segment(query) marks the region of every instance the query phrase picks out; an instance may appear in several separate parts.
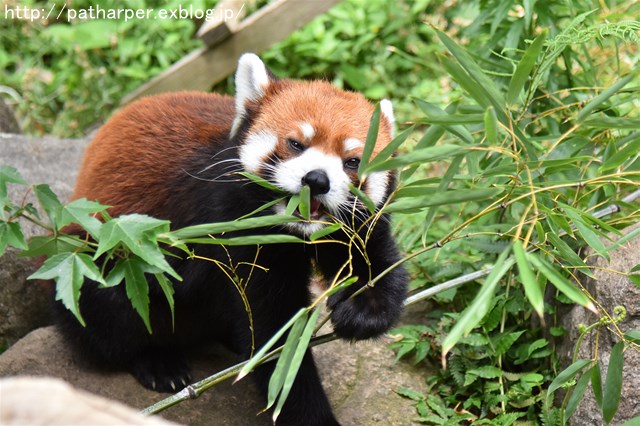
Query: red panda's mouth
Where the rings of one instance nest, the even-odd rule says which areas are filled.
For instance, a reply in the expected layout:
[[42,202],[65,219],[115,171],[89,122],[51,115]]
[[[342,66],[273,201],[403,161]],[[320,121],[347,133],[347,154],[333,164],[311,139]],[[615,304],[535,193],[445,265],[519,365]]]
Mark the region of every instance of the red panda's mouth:
[[[324,206],[320,201],[313,197],[312,196],[310,200],[309,211],[309,220],[320,220],[324,214]],[[298,216],[296,217],[304,218],[298,208],[293,215]]]
[[313,197],[311,197],[310,204],[310,218],[315,220],[319,219],[322,214],[322,203]]

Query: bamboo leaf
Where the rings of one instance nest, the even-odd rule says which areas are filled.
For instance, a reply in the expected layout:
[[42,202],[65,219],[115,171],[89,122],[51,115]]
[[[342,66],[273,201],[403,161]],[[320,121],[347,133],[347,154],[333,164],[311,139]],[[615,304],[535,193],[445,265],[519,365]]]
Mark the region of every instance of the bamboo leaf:
[[625,422],[620,424],[619,426],[639,426],[640,424],[640,416],[637,416]]
[[[632,160],[638,156],[640,152],[640,137],[637,138],[629,143],[623,148],[614,154],[605,161],[600,168],[600,172],[605,172],[614,169],[618,167],[628,160]],[[639,128],[640,126],[640,119],[639,121]]]
[[[456,173],[457,173],[464,158],[462,155],[453,158],[447,170],[442,178],[438,187],[438,191],[442,192],[446,191],[454,177]],[[426,215],[422,233],[422,237],[423,241],[426,241],[427,234],[435,216],[437,210],[437,206],[432,206],[434,207],[429,208],[427,215]]]
[[466,92],[483,108],[487,108],[492,105],[486,93],[476,82],[472,80],[464,69],[456,62],[447,56],[441,55],[437,55],[446,71],[462,88]]
[[370,161],[368,166],[365,168],[364,173],[365,177],[369,169],[368,168],[380,163],[392,157],[396,151],[414,131],[416,125],[413,125],[406,129],[398,135],[381,151]]
[[629,341],[640,345],[640,330],[632,330],[630,331],[629,331],[624,334],[624,338]]
[[286,234],[264,234],[262,235],[254,235],[229,238],[217,238],[213,237],[207,238],[194,238],[183,240],[187,243],[199,244],[220,245],[232,246],[255,245],[277,244],[288,243],[304,243],[305,241],[297,236]]
[[551,265],[545,260],[533,253],[528,253],[527,257],[531,264],[539,271],[559,290],[573,301],[585,307],[593,312],[597,312],[596,308],[586,295],[577,287],[561,274]]
[[592,389],[596,403],[598,408],[602,409],[603,394],[602,389],[602,382],[600,370],[599,362],[596,361],[594,366],[591,370],[591,381]]
[[542,50],[548,34],[548,30],[545,29],[531,44],[527,49],[517,66],[509,83],[506,97],[506,101],[510,104],[515,104],[518,100],[518,98]]
[[487,94],[493,105],[496,109],[502,111],[506,103],[500,91],[491,79],[487,77],[482,69],[472,58],[467,51],[454,42],[447,34],[437,29],[436,33],[442,42],[453,55],[468,74]]
[[290,329],[297,320],[302,316],[306,316],[307,310],[306,308],[301,308],[294,316],[269,339],[251,358],[240,371],[234,382],[236,382],[244,377],[263,361],[262,359],[266,354],[278,341],[282,337],[286,331]]
[[[470,132],[465,127],[461,125],[454,119],[455,115],[452,113],[447,112],[427,101],[416,99],[416,103],[427,117],[424,120],[434,119],[433,120],[453,134],[457,136],[464,142],[469,145],[474,144],[474,139]],[[482,115],[478,116],[479,121],[475,120],[478,123],[482,121]]]
[[149,265],[156,267],[177,279],[181,279],[175,270],[170,266],[158,245],[157,238],[158,234],[169,232],[169,221],[156,219],[149,216],[137,214],[130,214],[121,216],[106,222],[99,228],[100,234],[98,246],[94,255],[95,260],[103,254],[119,245],[125,246],[133,253]]
[[579,404],[582,400],[586,391],[587,386],[591,378],[591,374],[594,367],[589,370],[583,373],[574,388],[572,389],[571,394],[567,402],[564,413],[564,424],[566,424],[577,408]]
[[581,269],[581,272],[588,276],[593,277],[592,273],[584,262],[568,244],[560,237],[554,233],[549,233],[547,237],[549,241],[558,251],[563,261],[574,267]]
[[265,188],[280,194],[286,194],[288,193],[284,190],[265,179],[261,177],[245,171],[237,172],[238,175],[240,175]]
[[503,192],[503,189],[493,188],[489,188],[483,189],[479,188],[477,189],[465,189],[437,192],[425,197],[420,197],[404,198],[393,202],[385,207],[384,212],[388,213],[397,212],[413,212],[426,207],[429,207],[460,203],[493,199]]
[[494,146],[498,144],[498,139],[497,141],[498,133],[498,123],[494,107],[488,107],[485,111],[484,117],[485,133],[487,141],[490,145]]
[[378,103],[375,108],[372,115],[362,155],[358,169],[358,175],[361,180],[363,180],[367,166],[368,165],[375,147],[378,135],[380,121],[381,109],[380,103]]
[[613,117],[600,114],[594,114],[594,115],[584,120],[582,124],[586,126],[594,128],[634,130],[640,129],[640,120],[638,119],[621,117]]
[[350,192],[356,196],[356,198],[360,200],[366,206],[368,211],[372,214],[374,214],[376,210],[376,207],[374,203],[366,193],[359,188],[350,183],[349,184],[349,188]]
[[609,252],[618,248],[627,243],[627,242],[640,236],[640,228],[637,228],[629,232],[614,242],[606,248],[607,252]]
[[288,396],[295,380],[297,374],[306,352],[318,318],[320,313],[320,309],[316,308],[307,322],[305,327],[299,339],[297,346],[290,363],[282,388],[278,402],[274,410],[272,418],[275,423]]
[[458,321],[445,338],[442,343],[442,358],[444,366],[446,354],[459,342],[461,338],[469,333],[473,328],[477,326],[487,313],[492,303],[496,288],[500,280],[513,265],[516,261],[508,257],[512,249],[508,248],[500,255],[495,264],[495,266],[487,277],[482,287],[474,299],[461,314]]
[[341,229],[343,225],[339,223],[333,223],[335,224],[328,225],[317,231],[316,231],[309,236],[309,240],[311,241],[315,241],[326,236],[331,234]]
[[285,216],[289,216],[293,215],[298,208],[300,204],[300,194],[295,194],[290,197],[284,212]]
[[584,106],[578,115],[576,121],[578,124],[583,122],[586,118],[590,116],[592,112],[605,102],[612,96],[615,94],[627,84],[635,77],[636,73],[631,73],[626,76],[622,78],[598,95],[596,96]]
[[309,185],[303,185],[299,193],[300,201],[298,208],[300,214],[304,219],[309,220],[310,216],[310,207],[311,191]]
[[220,234],[224,233],[257,228],[274,226],[301,221],[301,219],[288,215],[272,215],[268,216],[248,218],[240,220],[190,226],[165,234],[159,236],[168,238],[172,240],[182,240],[212,234]]
[[467,151],[466,148],[450,144],[442,144],[417,150],[404,154],[395,157],[372,166],[366,172],[370,174],[370,172],[396,169],[406,165],[421,165],[428,162],[438,161],[455,156]]
[[308,315],[301,315],[295,322],[290,330],[275,368],[270,378],[268,389],[268,399],[266,408],[270,408],[275,402],[282,389],[287,374],[290,368],[297,344],[303,331],[308,318]]
[[588,245],[607,260],[610,260],[606,247],[598,235],[585,220],[579,215],[585,214],[565,204],[561,204],[565,213],[580,233],[580,234]]
[[544,299],[542,291],[538,282],[529,264],[529,260],[520,240],[514,242],[514,254],[518,267],[519,274],[525,291],[525,295],[538,315],[542,319],[544,316]]
[[553,394],[556,390],[564,385],[574,378],[578,373],[588,365],[592,363],[592,361],[588,359],[582,359],[576,361],[560,373],[558,375],[552,382],[549,386],[546,397],[546,407],[552,407],[551,403]]
[[617,342],[611,350],[604,386],[602,405],[603,418],[607,424],[611,423],[618,409],[621,397],[623,376],[623,356],[624,342]]
[[484,114],[449,114],[451,115],[430,116],[416,120],[417,123],[424,124],[439,124],[445,126],[449,126],[465,124],[479,124],[484,122]]

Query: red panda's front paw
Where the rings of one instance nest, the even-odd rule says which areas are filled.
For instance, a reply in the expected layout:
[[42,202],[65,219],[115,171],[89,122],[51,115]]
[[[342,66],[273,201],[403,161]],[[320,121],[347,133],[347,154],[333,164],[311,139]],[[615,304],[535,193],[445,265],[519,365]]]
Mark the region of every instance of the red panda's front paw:
[[132,362],[130,367],[133,374],[143,386],[149,389],[162,392],[174,393],[186,387],[191,381],[190,369],[186,360],[182,354],[173,350],[165,348],[156,349],[156,350],[143,353],[136,357]]
[[389,329],[398,321],[402,308],[402,302],[387,300],[377,300],[373,291],[366,290],[361,294],[351,298],[340,293],[334,295],[329,298],[328,306],[331,310],[331,320],[335,331],[341,338],[359,340],[373,338],[379,336]]

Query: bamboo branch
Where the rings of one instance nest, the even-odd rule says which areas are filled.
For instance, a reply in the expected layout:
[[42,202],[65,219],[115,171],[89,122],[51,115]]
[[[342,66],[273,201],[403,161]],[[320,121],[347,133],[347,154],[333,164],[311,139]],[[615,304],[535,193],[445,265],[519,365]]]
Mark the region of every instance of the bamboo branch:
[[[191,385],[179,392],[148,407],[141,412],[145,414],[155,414],[183,401],[190,399],[195,399],[205,391],[215,385],[236,375],[248,361],[247,360],[230,367]],[[429,288],[412,295],[405,299],[404,305],[409,306],[426,299],[438,293],[452,288],[456,288],[464,284],[478,279],[488,275],[497,265],[489,268],[464,275]],[[337,340],[338,336],[334,333],[329,333],[313,338],[310,343],[311,347]],[[621,211],[621,206],[614,204],[603,209],[597,211],[592,215],[598,219]],[[276,360],[284,347],[280,346],[267,354],[260,360],[258,364]],[[640,198],[640,190],[636,190],[622,199],[623,203],[630,203]]]

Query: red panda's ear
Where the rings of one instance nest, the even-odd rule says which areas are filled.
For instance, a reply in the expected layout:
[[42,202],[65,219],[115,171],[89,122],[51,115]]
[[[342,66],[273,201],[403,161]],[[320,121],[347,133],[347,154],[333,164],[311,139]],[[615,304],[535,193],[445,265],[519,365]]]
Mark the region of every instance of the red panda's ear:
[[270,74],[266,67],[259,57],[252,53],[245,53],[240,57],[235,77],[235,82],[236,92],[235,97],[236,113],[231,131],[232,138],[237,131],[246,112],[245,102],[250,101],[256,101],[264,96],[265,92],[271,81]]
[[383,117],[387,120],[391,130],[390,129],[392,139],[395,135],[395,118],[391,101],[387,99],[382,99],[380,102],[381,112]]

